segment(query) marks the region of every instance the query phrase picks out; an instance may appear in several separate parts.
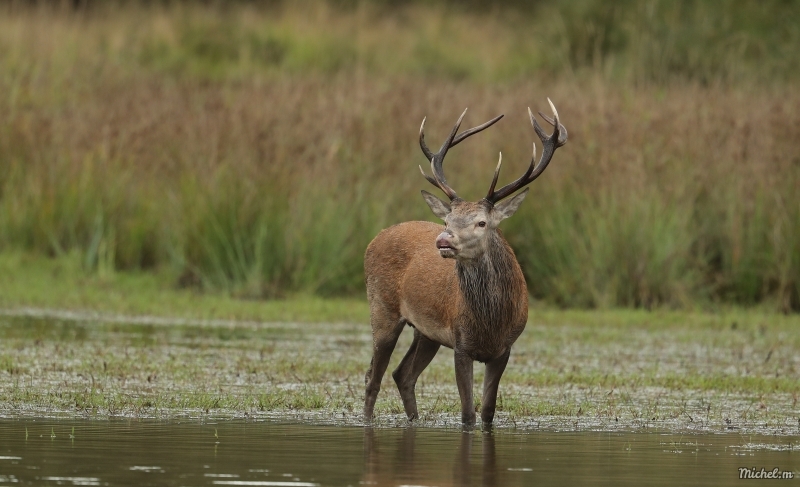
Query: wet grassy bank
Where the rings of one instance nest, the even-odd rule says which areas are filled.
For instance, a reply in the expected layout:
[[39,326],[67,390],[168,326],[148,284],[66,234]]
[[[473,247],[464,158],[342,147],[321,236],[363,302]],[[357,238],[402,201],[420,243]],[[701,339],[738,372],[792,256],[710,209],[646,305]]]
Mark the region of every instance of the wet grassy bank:
[[[363,397],[363,379],[371,354],[371,335],[367,323],[288,323],[160,320],[50,313],[5,313],[0,316],[0,408],[5,416],[36,415],[101,418],[113,416],[170,418],[189,417],[271,417],[308,419],[339,424],[359,424]],[[621,429],[655,428],[669,430],[727,431],[797,434],[800,429],[798,372],[796,318],[739,311],[713,314],[624,311],[594,313],[534,310],[530,323],[515,347],[501,386],[497,423],[502,428]],[[460,409],[450,351],[444,348],[421,377],[417,387],[422,425],[457,425]],[[378,424],[405,425],[401,400],[388,373],[376,408]],[[389,369],[395,367],[410,343],[410,333],[404,333]],[[476,365],[476,384],[480,384],[483,368]]]
[[[244,300],[188,289],[176,289],[152,273],[115,273],[103,275],[82,270],[78,257],[50,259],[28,254],[2,254],[0,268],[0,414],[81,417],[259,417],[302,418],[339,424],[359,424],[363,395],[363,376],[370,360],[371,340],[366,299],[325,299],[299,295],[279,300]],[[800,420],[798,373],[798,317],[763,310],[722,307],[709,311],[562,310],[533,301],[528,327],[515,347],[501,387],[498,424],[502,427],[628,429],[647,427],[674,430],[721,430],[797,434]],[[456,424],[460,409],[450,350],[443,349],[418,382],[420,410],[424,424]],[[379,424],[405,424],[400,399],[388,373],[377,406]],[[404,333],[389,369],[395,367],[410,343],[410,333]],[[476,365],[476,385],[483,369]]]
[[[349,9],[318,1],[261,8],[245,4],[205,6],[185,2],[78,10],[14,2],[0,6],[0,385],[2,414],[59,414],[98,417],[300,415],[357,423],[370,347],[362,268],[364,247],[381,228],[409,219],[434,219],[418,194],[427,185],[418,173],[417,129],[424,116],[431,145],[442,138],[465,106],[470,127],[505,112],[503,122],[450,152],[447,179],[468,199],[484,195],[499,151],[505,152],[501,185],[524,171],[534,138],[524,108],[542,109],[551,97],[571,135],[516,216],[502,226],[526,273],[532,304],[531,318],[502,383],[498,422],[507,427],[708,429],[797,434],[798,318],[800,303],[800,162],[800,96],[797,91],[798,8],[776,1],[724,9],[711,2],[649,2],[650,9],[605,7],[588,1],[554,3],[526,14],[502,8],[474,12],[440,3],[386,8],[363,1]],[[422,422],[454,423],[458,407],[450,354],[444,349],[419,382]],[[401,404],[388,375],[376,409],[381,422],[403,423]]]

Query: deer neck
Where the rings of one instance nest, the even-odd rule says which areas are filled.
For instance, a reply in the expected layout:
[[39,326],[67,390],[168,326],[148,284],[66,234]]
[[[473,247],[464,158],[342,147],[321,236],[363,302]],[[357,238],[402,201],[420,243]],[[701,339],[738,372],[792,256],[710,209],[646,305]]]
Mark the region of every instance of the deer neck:
[[459,285],[464,301],[465,308],[461,312],[463,322],[472,328],[480,328],[488,330],[500,330],[513,324],[520,304],[516,302],[521,293],[520,287],[524,285],[524,278],[521,283],[517,262],[512,250],[499,234],[494,234],[491,239],[487,250],[481,258],[465,262],[458,261],[456,265]]

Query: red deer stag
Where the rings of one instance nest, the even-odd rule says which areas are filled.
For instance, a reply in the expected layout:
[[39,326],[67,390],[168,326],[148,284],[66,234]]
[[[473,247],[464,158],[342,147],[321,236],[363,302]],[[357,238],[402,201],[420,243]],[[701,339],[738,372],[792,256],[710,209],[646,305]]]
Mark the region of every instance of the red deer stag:
[[373,338],[373,357],[365,378],[366,388],[364,411],[365,420],[370,422],[382,379],[399,336],[406,324],[414,328],[413,343],[392,375],[398,387],[409,421],[418,418],[415,390],[416,381],[442,345],[454,350],[456,382],[461,401],[463,424],[475,424],[476,417],[473,401],[473,361],[486,363],[481,414],[482,423],[489,425],[493,421],[499,382],[509,359],[510,349],[527,324],[528,297],[525,279],[513,251],[497,228],[499,223],[513,214],[524,200],[529,188],[506,200],[510,196],[536,179],[546,168],[556,149],[567,142],[567,130],[560,124],[556,109],[548,98],[554,118],[538,113],[555,128],[549,137],[528,109],[531,122],[544,147],[540,161],[535,167],[536,147],[534,142],[530,166],[520,178],[495,191],[502,158],[498,163],[487,196],[478,202],[463,201],[448,184],[443,173],[443,159],[450,148],[497,122],[503,115],[456,135],[466,111],[460,117],[437,154],[433,154],[424,141],[424,119],[420,131],[419,140],[422,151],[431,164],[432,178],[420,169],[427,180],[447,195],[448,203],[423,190],[422,195],[434,214],[445,222],[445,226],[419,221],[401,223],[381,231],[368,246],[365,256],[365,272]]

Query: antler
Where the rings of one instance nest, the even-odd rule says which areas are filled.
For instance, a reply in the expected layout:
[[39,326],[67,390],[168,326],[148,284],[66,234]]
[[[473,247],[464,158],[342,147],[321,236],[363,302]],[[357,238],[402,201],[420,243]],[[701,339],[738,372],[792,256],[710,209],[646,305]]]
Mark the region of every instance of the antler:
[[467,111],[466,108],[457,121],[450,134],[436,154],[429,149],[424,140],[424,126],[426,118],[423,119],[420,129],[419,136],[419,140],[422,151],[428,160],[430,160],[433,177],[427,175],[420,165],[420,170],[425,178],[432,184],[443,191],[447,195],[451,201],[458,198],[457,194],[447,183],[444,175],[442,166],[444,158],[448,150],[470,136],[475,134],[491,126],[503,117],[502,114],[483,124],[467,130],[455,136]]
[[502,155],[496,168],[490,188],[485,199],[493,204],[507,197],[535,180],[547,167],[556,149],[564,145],[567,141],[568,134],[566,128],[560,124],[557,110],[549,98],[547,98],[555,118],[551,118],[538,111],[539,115],[554,127],[553,133],[548,136],[537,122],[529,107],[528,110],[529,116],[534,129],[541,140],[543,145],[543,152],[539,163],[534,167],[536,156],[536,147],[533,143],[533,153],[529,167],[521,177],[494,192],[502,161]]

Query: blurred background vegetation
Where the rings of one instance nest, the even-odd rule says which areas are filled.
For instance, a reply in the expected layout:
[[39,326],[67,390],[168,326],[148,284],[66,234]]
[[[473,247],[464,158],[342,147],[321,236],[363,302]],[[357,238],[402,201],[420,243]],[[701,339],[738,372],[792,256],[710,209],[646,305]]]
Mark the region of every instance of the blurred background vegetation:
[[503,122],[450,152],[447,173],[452,184],[466,199],[484,196],[500,149],[505,153],[501,184],[518,176],[528,163],[534,134],[527,121],[526,107],[547,112],[546,96],[552,99],[571,135],[516,216],[503,227],[522,264],[533,297],[564,307],[689,307],[731,303],[800,311],[800,76],[800,3],[791,1],[625,0],[479,1],[303,0],[295,2],[119,2],[75,0],[66,2],[11,1],[0,4],[0,251],[26,251],[48,256],[78,255],[86,272],[163,271],[176,286],[255,299],[310,293],[321,295],[363,295],[362,251],[379,229],[409,219],[433,219],[418,192],[429,188],[415,166],[425,162],[416,142],[422,117],[432,144],[440,142],[464,107],[471,108],[464,124],[475,125],[504,112]]

